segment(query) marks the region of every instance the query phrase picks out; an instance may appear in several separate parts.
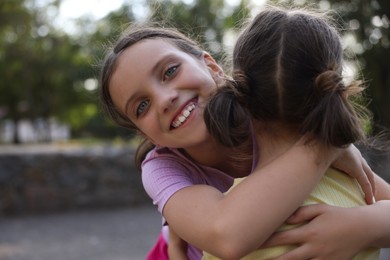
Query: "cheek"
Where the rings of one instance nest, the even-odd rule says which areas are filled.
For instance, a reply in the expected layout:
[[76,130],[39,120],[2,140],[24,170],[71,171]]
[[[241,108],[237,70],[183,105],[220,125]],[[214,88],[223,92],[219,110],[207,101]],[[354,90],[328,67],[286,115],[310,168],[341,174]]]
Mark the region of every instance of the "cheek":
[[201,91],[203,95],[209,95],[217,89],[217,84],[215,80],[209,75],[209,77],[197,80],[201,86]]
[[217,86],[215,82],[210,82],[208,86],[206,87],[208,88],[204,88],[204,94],[206,97],[210,97],[212,94],[213,93],[217,90]]

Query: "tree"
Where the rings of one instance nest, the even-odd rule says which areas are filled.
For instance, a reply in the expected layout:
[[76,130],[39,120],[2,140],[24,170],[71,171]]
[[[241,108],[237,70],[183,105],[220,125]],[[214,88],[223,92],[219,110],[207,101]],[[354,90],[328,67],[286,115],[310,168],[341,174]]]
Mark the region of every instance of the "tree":
[[199,0],[189,4],[182,2],[173,3],[172,1],[164,0],[162,1],[148,1],[151,14],[150,20],[167,26],[176,28],[188,35],[202,44],[215,58],[220,60],[224,58],[227,54],[230,55],[230,50],[227,50],[226,43],[227,32],[235,33],[236,26],[245,18],[249,15],[249,9],[248,5],[249,1],[245,0],[240,1],[237,6],[229,6],[225,0]]
[[328,0],[331,4],[330,8],[337,11],[340,16],[339,22],[345,25],[346,29],[351,30],[356,39],[356,43],[352,49],[358,60],[358,67],[361,68],[364,80],[366,80],[369,86],[367,90],[368,95],[372,100],[369,106],[374,114],[374,122],[389,129],[390,125],[390,103],[387,101],[390,100],[390,66],[388,61],[390,57],[390,32],[389,28],[390,24],[390,2],[386,0],[362,0],[344,1]]
[[[46,118],[54,117],[66,120],[68,111],[73,107],[79,107],[89,101],[88,93],[82,86],[84,80],[92,77],[89,57],[84,53],[79,43],[66,34],[51,27],[43,14],[45,13],[36,6],[34,1],[20,0],[7,0],[0,3],[0,37],[1,41],[0,52],[0,73],[2,77],[0,84],[0,109],[5,112],[3,116],[17,122],[22,118],[33,119],[40,117]],[[15,134],[15,143],[18,143],[17,135]]]
[[7,116],[17,120],[25,113],[27,113],[27,104],[19,97],[23,95],[23,87],[29,81],[23,72],[23,61],[18,58],[27,52],[25,47],[20,45],[21,39],[25,38],[29,31],[29,25],[32,19],[31,15],[23,5],[23,1],[19,0],[15,1],[8,0],[0,2],[0,74],[2,79],[0,82],[0,108],[3,116]]

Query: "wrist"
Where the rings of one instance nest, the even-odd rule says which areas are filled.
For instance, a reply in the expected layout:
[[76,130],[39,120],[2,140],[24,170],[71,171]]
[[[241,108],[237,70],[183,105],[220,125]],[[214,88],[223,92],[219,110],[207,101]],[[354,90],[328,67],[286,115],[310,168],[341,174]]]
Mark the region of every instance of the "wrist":
[[299,149],[301,149],[307,154],[309,159],[313,162],[319,167],[323,168],[324,170],[328,169],[333,162],[341,153],[341,149],[333,146],[326,145],[312,137],[308,136],[304,136],[294,145]]
[[361,216],[364,220],[360,222],[365,224],[365,226],[361,227],[368,239],[367,247],[374,247],[383,248],[390,247],[390,201],[380,201],[371,205],[360,207],[362,215],[359,215],[359,219]]

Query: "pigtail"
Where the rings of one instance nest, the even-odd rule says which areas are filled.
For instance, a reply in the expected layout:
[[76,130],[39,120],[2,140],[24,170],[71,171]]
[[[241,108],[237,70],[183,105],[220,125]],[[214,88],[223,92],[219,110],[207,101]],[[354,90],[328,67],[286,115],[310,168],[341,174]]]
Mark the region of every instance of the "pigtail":
[[215,93],[211,97],[205,108],[204,117],[207,128],[213,137],[222,144],[228,147],[236,147],[244,143],[250,137],[250,116],[242,102],[244,99],[243,94],[239,90],[240,88],[237,82],[226,78],[224,85],[219,87]]
[[365,140],[365,135],[361,119],[352,103],[348,100],[348,96],[361,92],[363,88],[359,87],[357,83],[346,87],[341,76],[336,70],[328,70],[319,74],[314,81],[313,94],[305,99],[311,103],[306,104],[308,109],[308,113],[303,122],[301,129],[301,133],[314,133],[317,138],[326,144],[339,147],[343,147],[351,143]]

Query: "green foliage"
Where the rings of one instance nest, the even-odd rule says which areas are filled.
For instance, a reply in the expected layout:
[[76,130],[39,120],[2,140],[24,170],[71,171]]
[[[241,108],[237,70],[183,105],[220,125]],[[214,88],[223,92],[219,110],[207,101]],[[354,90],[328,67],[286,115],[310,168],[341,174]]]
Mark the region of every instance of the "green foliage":
[[238,6],[229,6],[224,0],[200,0],[196,1],[192,4],[187,4],[183,2],[174,3],[171,1],[164,0],[160,1],[149,1],[150,10],[152,14],[150,20],[166,26],[176,28],[202,44],[217,60],[223,58],[226,53],[226,49],[224,45],[224,38],[226,31],[235,27],[244,18],[248,16],[249,12],[247,5],[247,0],[242,0]]
[[359,62],[358,64],[362,71],[362,76],[367,83],[368,87],[367,92],[372,101],[369,106],[373,113],[375,122],[388,128],[390,127],[390,66],[389,62],[390,56],[390,2],[386,0],[367,0],[339,1],[331,0],[331,8],[335,10],[341,15],[340,22],[345,24],[346,29],[351,30],[357,41],[352,51],[354,51]]
[[[136,21],[150,20],[167,27],[175,27],[197,40],[220,62],[232,51],[227,47],[234,44],[228,41],[233,37],[245,18],[250,14],[250,0],[242,0],[235,6],[231,6],[225,0],[196,0],[192,1],[144,0],[143,8],[150,11],[148,16],[141,16],[136,11],[136,3],[127,0],[120,10],[110,13],[100,21],[93,21],[88,18],[79,18],[78,23],[79,33],[72,35],[52,26],[47,15],[46,9],[59,7],[61,0],[48,1],[46,6],[37,6],[35,0],[1,0],[0,8],[0,119],[8,118],[16,121],[22,118],[32,119],[40,117],[47,118],[54,117],[71,125],[73,133],[77,136],[130,136],[134,134],[124,129],[120,129],[105,119],[100,110],[97,94],[92,90],[85,87],[86,80],[91,79],[97,80],[100,63],[111,44],[128,25]],[[390,84],[390,72],[388,60],[390,56],[390,33],[389,26],[390,4],[387,0],[371,0],[337,1],[329,1],[331,8],[341,14],[340,22],[345,21],[346,26],[352,29],[357,41],[357,57],[365,79],[369,84],[369,94],[373,99],[370,106],[374,113],[376,120],[380,118],[383,125],[390,126]],[[326,1],[298,1],[302,3],[323,5]],[[284,0],[271,2],[296,2]]]
[[0,16],[2,20],[0,27],[1,50],[0,59],[0,72],[2,79],[0,83],[0,108],[6,111],[4,117],[17,121],[22,118],[33,119],[38,117],[49,118],[54,117],[65,119],[70,109],[81,105],[89,100],[87,91],[76,87],[79,83],[92,76],[92,70],[90,66],[90,57],[85,54],[81,46],[68,35],[59,32],[50,26],[40,14],[42,10],[34,9],[27,9],[28,1],[13,1],[9,0],[1,3]]

